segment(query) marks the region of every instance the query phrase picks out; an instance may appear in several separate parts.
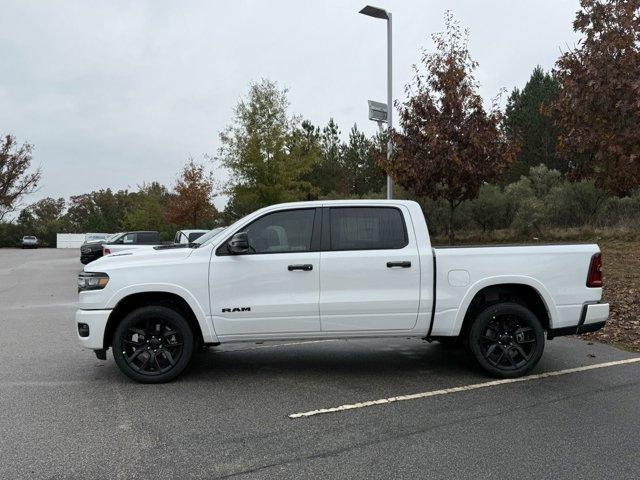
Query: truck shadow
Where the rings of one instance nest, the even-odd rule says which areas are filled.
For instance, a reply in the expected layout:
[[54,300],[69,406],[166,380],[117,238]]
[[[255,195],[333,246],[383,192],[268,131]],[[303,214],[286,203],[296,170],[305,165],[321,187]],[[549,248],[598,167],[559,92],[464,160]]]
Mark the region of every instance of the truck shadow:
[[466,349],[459,347],[446,347],[436,343],[429,344],[423,341],[394,339],[392,340],[341,340],[322,342],[314,342],[285,345],[257,345],[251,344],[231,350],[215,347],[194,355],[191,365],[185,376],[194,379],[201,376],[222,378],[230,376],[242,376],[248,378],[252,375],[286,377],[294,378],[333,375],[356,378],[379,377],[393,377],[406,379],[413,375],[421,377],[430,373],[436,373],[440,376],[460,375],[486,378]]

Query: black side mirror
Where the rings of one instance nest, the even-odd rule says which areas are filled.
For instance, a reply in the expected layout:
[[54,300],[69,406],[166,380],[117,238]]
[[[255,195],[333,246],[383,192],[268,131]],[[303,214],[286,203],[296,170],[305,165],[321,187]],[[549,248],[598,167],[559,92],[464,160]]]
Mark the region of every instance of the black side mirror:
[[240,232],[236,233],[228,243],[227,246],[228,251],[233,254],[239,254],[248,252],[250,247],[249,244],[248,237],[246,232]]

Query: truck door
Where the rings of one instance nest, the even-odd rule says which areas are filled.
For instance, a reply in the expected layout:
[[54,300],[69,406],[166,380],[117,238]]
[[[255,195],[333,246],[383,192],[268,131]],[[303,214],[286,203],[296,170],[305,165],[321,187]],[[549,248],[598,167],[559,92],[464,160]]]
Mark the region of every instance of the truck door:
[[[228,336],[315,332],[320,332],[319,309],[319,257],[321,209],[306,208],[276,211],[266,214],[240,230],[229,233],[226,240],[214,252],[210,267],[210,299],[215,330],[219,336]],[[246,254],[232,255],[227,251],[227,244],[233,235],[241,231],[246,231],[251,249]]]
[[321,326],[323,332],[410,330],[416,325],[420,296],[420,267],[418,250],[408,211],[404,206],[325,207],[323,214],[322,247],[320,262],[320,304]]

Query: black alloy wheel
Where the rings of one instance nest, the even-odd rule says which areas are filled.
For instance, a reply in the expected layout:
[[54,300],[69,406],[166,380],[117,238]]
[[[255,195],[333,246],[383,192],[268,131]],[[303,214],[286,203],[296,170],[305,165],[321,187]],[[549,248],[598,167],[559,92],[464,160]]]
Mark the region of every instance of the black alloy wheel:
[[134,380],[144,383],[163,383],[171,380],[181,373],[190,361],[194,348],[194,337],[188,322],[181,314],[169,308],[161,306],[147,306],[135,310],[128,314],[118,326],[114,334],[113,343],[113,353],[117,364],[121,371]]
[[538,362],[544,350],[544,331],[539,320],[528,308],[516,303],[499,303],[489,307],[480,313],[471,327],[469,339],[470,347],[481,366],[492,375],[505,378],[511,378],[521,376],[530,371]]

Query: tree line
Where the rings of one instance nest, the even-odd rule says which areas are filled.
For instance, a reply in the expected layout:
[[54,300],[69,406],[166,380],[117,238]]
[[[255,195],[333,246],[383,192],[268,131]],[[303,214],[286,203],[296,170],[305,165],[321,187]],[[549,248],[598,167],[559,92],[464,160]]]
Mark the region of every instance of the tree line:
[[[396,104],[400,127],[391,133],[394,147],[390,161],[386,157],[386,132],[367,137],[355,124],[344,134],[332,118],[323,126],[316,126],[300,115],[290,114],[286,90],[267,78],[250,85],[247,95],[236,105],[230,125],[220,133],[220,149],[210,159],[215,166],[228,171],[229,181],[216,183],[206,165],[189,160],[170,189],[155,182],[143,185],[136,192],[101,190],[65,199],[44,199],[23,209],[15,221],[0,223],[0,242],[6,242],[6,232],[38,234],[38,228],[48,231],[114,231],[126,229],[155,229],[168,236],[175,228],[224,225],[258,208],[274,203],[331,198],[384,198],[385,176],[388,172],[399,187],[395,196],[417,200],[423,207],[432,231],[454,243],[456,232],[473,229],[485,233],[505,228],[519,235],[543,235],[546,229],[582,226],[640,226],[640,82],[640,5],[637,0],[581,0],[573,25],[582,38],[578,44],[562,53],[550,73],[536,66],[524,88],[511,91],[502,110],[500,94],[490,101],[481,98],[474,74],[479,66],[468,49],[468,34],[447,11],[444,31],[432,36],[435,47],[422,52],[412,82],[406,86],[406,99]],[[29,169],[32,145],[19,145],[8,135],[0,146],[0,221],[40,182],[40,173]],[[212,203],[214,192],[229,197],[225,210],[218,212]]]

